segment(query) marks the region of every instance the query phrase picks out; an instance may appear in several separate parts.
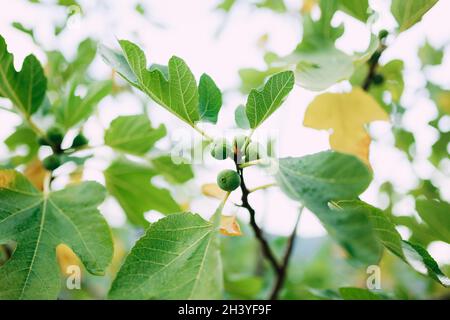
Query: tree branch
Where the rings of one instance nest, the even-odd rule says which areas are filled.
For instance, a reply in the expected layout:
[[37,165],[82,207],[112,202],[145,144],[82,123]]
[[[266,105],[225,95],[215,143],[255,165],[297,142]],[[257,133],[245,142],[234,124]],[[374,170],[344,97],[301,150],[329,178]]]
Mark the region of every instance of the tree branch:
[[242,202],[241,207],[246,208],[250,216],[250,225],[252,228],[256,238],[260,244],[263,255],[269,262],[275,274],[275,283],[270,296],[271,301],[277,299],[280,291],[284,283],[287,274],[287,270],[296,237],[296,232],[303,206],[300,209],[293,231],[288,240],[288,243],[281,264],[279,263],[268,242],[264,235],[262,230],[258,225],[255,218],[256,214],[255,211],[248,201],[248,197],[251,192],[246,186],[243,172],[244,168],[239,165],[241,159],[239,153],[235,153],[233,158],[235,163],[236,170],[241,178],[240,187],[242,193],[241,200]]
[[239,162],[235,155],[235,161],[236,169],[241,179],[240,188],[242,192],[242,196],[241,199],[242,203],[242,207],[246,208],[249,213],[250,217],[250,224],[254,232],[255,236],[259,242],[264,256],[269,262],[277,275],[278,276],[280,269],[279,263],[277,261],[275,256],[270,247],[268,242],[265,238],[262,231],[257,224],[255,216],[255,211],[248,201],[248,196],[250,193],[246,186],[243,174],[243,169],[239,167]]
[[270,295],[270,300],[278,300],[278,295],[283,285],[285,280],[290,259],[294,247],[296,236],[296,232],[304,206],[301,206],[295,223],[294,228],[288,240],[287,246],[285,251],[279,273],[274,286]]
[[374,53],[371,57],[367,63],[369,64],[369,71],[362,85],[362,87],[364,91],[368,91],[373,83],[375,77],[377,73],[377,71],[379,64],[379,60],[382,54],[387,47],[386,46],[382,41],[379,48]]

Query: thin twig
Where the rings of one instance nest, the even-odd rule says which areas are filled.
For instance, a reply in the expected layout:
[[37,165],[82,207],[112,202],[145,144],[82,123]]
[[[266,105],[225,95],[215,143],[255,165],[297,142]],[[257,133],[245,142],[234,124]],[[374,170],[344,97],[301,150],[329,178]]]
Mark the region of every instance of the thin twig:
[[259,241],[263,254],[269,262],[272,267],[277,275],[280,271],[280,267],[278,262],[275,256],[270,247],[268,242],[265,238],[262,231],[258,225],[257,226],[255,215],[256,215],[255,211],[248,201],[249,190],[246,187],[243,173],[243,169],[239,167],[237,156],[235,156],[235,161],[236,169],[241,179],[240,188],[242,192],[242,196],[241,199],[242,203],[242,207],[246,208],[249,213],[250,217],[250,224],[258,241]]
[[266,159],[256,159],[258,160],[254,160],[243,163],[238,166],[241,168],[241,169],[252,166],[265,163]]
[[295,242],[297,229],[303,209],[305,207],[301,206],[295,223],[294,228],[288,240],[287,247],[286,247],[281,266],[274,286],[270,295],[270,300],[277,300],[280,291],[284,283],[287,273],[289,263],[294,246]]
[[375,76],[377,72],[377,70],[379,66],[379,60],[382,54],[387,47],[386,46],[383,42],[379,44],[381,45],[368,62],[369,66],[369,71],[362,85],[362,87],[364,91],[368,91],[373,82]]
[[248,190],[249,193],[252,193],[256,191],[262,190],[272,187],[277,186],[277,183],[271,183],[263,185],[262,185]]

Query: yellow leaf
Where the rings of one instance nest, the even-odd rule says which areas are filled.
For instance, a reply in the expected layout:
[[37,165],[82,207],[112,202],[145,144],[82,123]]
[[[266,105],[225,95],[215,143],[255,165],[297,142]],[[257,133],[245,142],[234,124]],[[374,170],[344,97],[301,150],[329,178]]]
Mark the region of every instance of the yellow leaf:
[[202,185],[201,190],[202,194],[209,197],[215,198],[221,200],[225,197],[226,193],[226,192],[221,189],[220,188],[217,184],[213,183],[210,183]]
[[436,102],[443,112],[450,114],[450,93],[446,92],[439,94]]
[[64,244],[61,244],[57,246],[56,250],[57,260],[59,264],[61,270],[63,274],[68,274],[69,267],[74,265],[80,267],[81,270],[81,263],[79,259],[76,255],[72,250],[71,248]]
[[38,159],[34,159],[34,160],[30,162],[27,166],[24,171],[24,174],[37,189],[42,191],[44,187],[44,182],[47,172],[45,168],[43,167],[42,162]]
[[78,184],[82,182],[83,175],[84,171],[82,167],[78,168],[74,171],[70,173],[69,178],[70,176],[70,183],[73,184]]
[[16,176],[15,172],[12,170],[0,170],[0,188],[6,188],[10,186],[15,180]]
[[371,140],[364,126],[372,121],[381,120],[388,121],[390,116],[380,107],[376,100],[360,88],[355,88],[351,93],[327,93],[317,96],[308,107],[305,114],[304,125],[311,128],[328,130],[332,130],[330,137],[330,145],[332,149],[340,152],[352,154],[358,157],[369,165],[369,148]]
[[317,4],[317,0],[304,0],[301,9],[301,13],[303,14],[310,13],[316,4]]
[[241,236],[242,234],[240,228],[240,227],[237,221],[236,216],[227,216],[223,215],[221,216],[220,229],[220,233],[227,236]]
[[112,260],[110,265],[108,269],[109,273],[115,275],[119,270],[122,264],[127,252],[124,244],[122,240],[118,237],[113,235],[114,248],[114,252]]
[[259,37],[259,39],[257,41],[257,45],[259,48],[263,48],[266,47],[267,44],[269,39],[269,35],[266,33]]
[[190,210],[190,202],[186,201],[187,202],[180,203],[180,207],[183,212],[186,212]]

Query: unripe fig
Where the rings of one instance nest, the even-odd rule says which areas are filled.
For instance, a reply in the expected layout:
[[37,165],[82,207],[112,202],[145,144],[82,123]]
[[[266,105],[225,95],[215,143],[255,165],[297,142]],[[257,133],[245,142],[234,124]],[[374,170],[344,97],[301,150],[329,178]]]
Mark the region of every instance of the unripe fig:
[[372,79],[373,83],[376,85],[381,85],[384,81],[384,76],[381,74],[375,74]]
[[246,148],[245,153],[246,160],[247,162],[260,159],[260,158],[265,157],[265,151],[261,144],[254,142],[250,142]]
[[239,175],[236,171],[230,170],[223,170],[218,174],[217,179],[217,183],[220,188],[225,191],[232,191],[238,188],[241,182],[240,176]]
[[37,140],[38,144],[42,146],[49,146],[49,142],[47,138],[45,137],[39,137]]
[[46,134],[47,136],[47,140],[51,143],[56,146],[60,146],[62,142],[64,137],[64,133],[63,132],[60,128],[56,127],[50,127],[52,128],[48,129]]
[[81,133],[79,133],[74,139],[72,143],[72,144],[71,148],[78,148],[84,146],[88,144],[88,139]]
[[61,158],[57,155],[53,154],[45,158],[42,163],[45,169],[52,171],[58,168],[61,164]]
[[232,152],[231,153],[231,148],[226,140],[227,139],[219,139],[215,141],[211,150],[211,154],[215,159],[219,160],[223,160],[227,158]]
[[389,32],[387,30],[383,29],[378,33],[378,37],[381,41],[382,40],[388,36],[389,34]]

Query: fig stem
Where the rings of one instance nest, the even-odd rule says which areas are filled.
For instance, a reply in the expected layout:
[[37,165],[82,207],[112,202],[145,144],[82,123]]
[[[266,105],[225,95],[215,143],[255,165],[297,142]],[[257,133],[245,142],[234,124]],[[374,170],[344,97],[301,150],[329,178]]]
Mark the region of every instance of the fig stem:
[[268,183],[270,184],[265,184],[248,190],[249,193],[252,193],[259,190],[262,190],[272,187],[279,185],[276,183]]
[[240,170],[241,169],[255,165],[257,165],[263,163],[265,159],[257,159],[259,160],[255,160],[247,162],[244,163],[239,165]]
[[213,142],[214,139],[210,136],[204,131],[195,125],[192,125],[192,128],[202,135],[208,142]]

